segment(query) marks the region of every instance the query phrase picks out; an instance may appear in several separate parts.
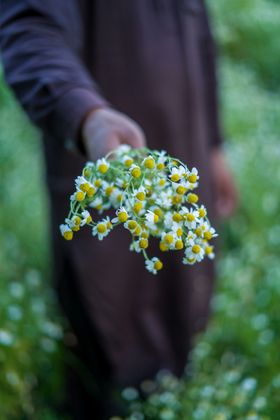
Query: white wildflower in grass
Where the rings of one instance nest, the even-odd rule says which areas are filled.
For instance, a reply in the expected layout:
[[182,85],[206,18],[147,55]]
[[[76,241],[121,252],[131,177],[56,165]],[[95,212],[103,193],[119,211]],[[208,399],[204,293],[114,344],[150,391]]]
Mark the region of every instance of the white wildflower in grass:
[[[133,149],[128,146],[123,145],[95,163],[87,162],[81,174],[75,181],[75,190],[70,198],[70,210],[64,224],[60,225],[61,234],[67,240],[71,240],[81,228],[90,227],[93,235],[102,240],[115,228],[123,226],[132,239],[130,250],[138,253],[142,253],[145,259],[145,265],[148,271],[155,274],[164,266],[157,257],[148,257],[150,237],[156,237],[159,242],[159,249],[163,252],[183,251],[182,263],[190,265],[202,261],[205,256],[213,260],[215,255],[213,245],[209,242],[218,235],[207,218],[207,209],[199,201],[199,196],[192,191],[198,186],[199,176],[196,168],[189,169],[180,161],[171,157],[164,151],[153,151],[146,149]],[[111,219],[105,215],[99,220],[94,220],[97,216],[92,216],[88,209],[93,209],[102,215],[107,210],[113,209],[116,216]]]

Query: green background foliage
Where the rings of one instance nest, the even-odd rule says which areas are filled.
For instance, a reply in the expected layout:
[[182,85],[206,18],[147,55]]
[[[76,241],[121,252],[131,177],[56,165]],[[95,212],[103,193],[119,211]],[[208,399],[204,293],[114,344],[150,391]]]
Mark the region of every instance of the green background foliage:
[[[280,241],[279,195],[280,173],[280,117],[279,83],[280,79],[280,49],[279,36],[280,4],[275,0],[217,0],[209,4],[220,53],[219,68],[222,111],[226,141],[225,149],[240,192],[240,209],[233,219],[220,228],[222,248],[218,266],[218,280],[213,303],[213,316],[206,332],[199,337],[191,355],[191,362],[186,370],[186,378],[179,382],[173,378],[158,379],[160,391],[143,402],[137,399],[133,390],[126,390],[123,397],[128,400],[133,419],[200,419],[204,420],[257,419],[278,419],[280,404],[280,346],[279,331],[280,265],[279,261]],[[29,123],[1,79],[0,87],[0,291],[0,419],[62,419],[55,408],[59,405],[62,373],[61,321],[57,313],[55,297],[50,286],[50,274],[48,204],[44,182],[44,167],[38,132]]]

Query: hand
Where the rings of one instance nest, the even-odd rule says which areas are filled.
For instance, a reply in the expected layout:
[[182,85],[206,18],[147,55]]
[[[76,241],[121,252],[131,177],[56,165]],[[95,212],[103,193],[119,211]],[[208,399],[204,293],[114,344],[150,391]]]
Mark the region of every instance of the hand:
[[223,218],[228,217],[233,214],[238,204],[238,196],[234,180],[227,166],[224,154],[220,149],[216,149],[212,151],[211,158],[211,166],[213,178],[214,185],[215,203],[216,210],[219,217]]
[[145,147],[146,143],[145,136],[142,130],[138,124],[127,116],[110,108],[102,108],[92,111],[86,118],[82,127],[82,141],[86,151],[87,156],[90,160],[94,161],[104,156],[109,152],[115,149],[121,144],[127,144],[135,148]]

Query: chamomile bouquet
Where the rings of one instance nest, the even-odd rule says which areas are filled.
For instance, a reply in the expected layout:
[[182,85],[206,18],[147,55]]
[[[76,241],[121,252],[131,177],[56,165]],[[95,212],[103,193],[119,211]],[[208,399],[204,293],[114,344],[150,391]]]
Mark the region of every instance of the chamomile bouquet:
[[[87,162],[81,174],[75,181],[75,190],[70,199],[70,210],[64,224],[59,225],[61,233],[66,240],[72,240],[74,236],[80,229],[86,227],[91,229],[92,235],[102,240],[114,229],[119,226],[129,231],[131,235],[131,241],[130,250],[143,254],[147,270],[155,274],[164,267],[161,261],[157,256],[149,257],[148,253],[149,241],[151,237],[159,238],[159,249],[163,252],[184,250],[183,264],[191,265],[203,260],[205,256],[211,259],[214,258],[214,250],[209,241],[217,235],[207,216],[207,210],[204,205],[200,204],[198,195],[193,191],[198,187],[199,175],[196,168],[190,169],[178,159],[171,157],[164,151],[152,151],[148,149],[133,149],[126,145],[122,145],[116,150],[95,162]],[[111,218],[103,214],[110,209],[115,209],[115,217]],[[91,209],[95,209],[100,216],[97,220],[93,220]]]

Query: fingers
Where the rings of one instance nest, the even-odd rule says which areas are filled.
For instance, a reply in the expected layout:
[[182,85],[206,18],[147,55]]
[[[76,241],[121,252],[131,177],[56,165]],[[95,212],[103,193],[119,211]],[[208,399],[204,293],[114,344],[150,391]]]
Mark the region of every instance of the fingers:
[[146,143],[144,132],[137,123],[125,115],[112,109],[99,109],[89,114],[89,115],[86,119],[82,128],[83,142],[88,156],[91,160],[95,160],[105,155],[116,148],[121,144],[127,144],[134,148],[138,148],[145,147]]
[[131,126],[125,127],[122,133],[121,132],[120,140],[122,144],[127,144],[133,147],[134,148],[141,148],[146,146],[146,141],[144,133],[142,129],[136,124],[131,124]]
[[226,218],[232,215],[236,209],[238,204],[238,197],[236,189],[233,181],[230,176],[225,176],[222,180],[218,191],[217,198],[217,204],[216,204],[218,215],[223,218]]

